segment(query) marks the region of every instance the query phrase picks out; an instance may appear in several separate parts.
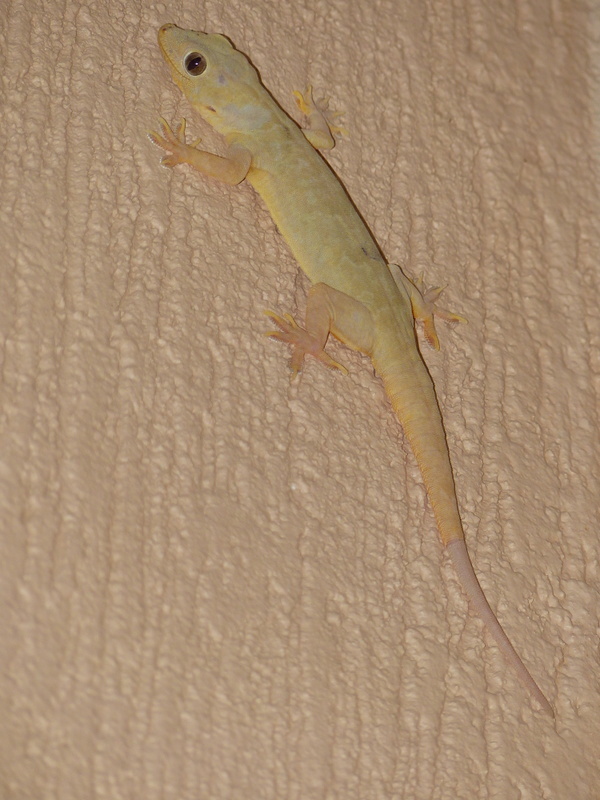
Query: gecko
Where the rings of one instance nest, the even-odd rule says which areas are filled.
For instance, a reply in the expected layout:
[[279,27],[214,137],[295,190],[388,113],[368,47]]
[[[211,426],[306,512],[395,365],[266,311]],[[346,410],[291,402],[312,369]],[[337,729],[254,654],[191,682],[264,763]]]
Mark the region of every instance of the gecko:
[[330,368],[348,372],[324,350],[329,335],[370,358],[418,462],[442,542],[470,603],[525,686],[548,714],[555,716],[553,708],[515,650],[482,591],[466,547],[446,437],[433,382],[420,351],[415,328],[416,321],[422,324],[426,340],[439,350],[434,317],[453,322],[465,321],[436,304],[441,288],[427,289],[421,280],[412,282],[397,265],[389,264],[338,178],[318,150],[329,150],[335,145],[335,135],[344,132],[326,102],[315,102],[310,85],[305,93],[293,92],[298,106],[308,123],[300,128],[265,88],[254,65],[224,35],[187,30],[166,23],[158,32],[159,46],[174,81],[200,116],[225,139],[227,150],[223,157],[199,148],[200,140],[187,144],[185,118],[173,128],[161,117],[158,131],[147,134],[153,143],[168,152],[160,162],[169,168],[185,163],[207,176],[235,186],[246,179],[263,200],[296,260],[311,281],[303,327],[291,315],[265,311],[277,328],[267,334],[291,346],[291,377],[295,378],[308,354]]

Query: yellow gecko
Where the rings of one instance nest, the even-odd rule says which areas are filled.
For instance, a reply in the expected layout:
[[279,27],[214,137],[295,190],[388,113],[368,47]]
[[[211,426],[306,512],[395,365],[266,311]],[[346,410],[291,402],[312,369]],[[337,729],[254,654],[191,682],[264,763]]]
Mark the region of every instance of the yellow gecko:
[[455,322],[463,319],[435,305],[441,289],[426,290],[421,282],[412,283],[397,266],[388,264],[338,179],[316,149],[331,149],[335,143],[333,134],[341,131],[325,105],[314,103],[310,86],[304,96],[295,91],[296,102],[309,123],[303,130],[290,118],[267,91],[249,60],[222,35],[190,31],[167,23],[158,32],[159,46],[175,81],[193,107],[227,141],[228,151],[222,157],[186,143],[184,119],[173,131],[161,117],[159,133],[149,133],[150,139],[169,153],[161,161],[167,167],[186,163],[206,175],[234,185],[246,179],[260,195],[298,262],[311,281],[304,327],[300,327],[289,314],[267,313],[279,329],[267,334],[292,345],[292,378],[299,372],[307,353],[329,366],[347,372],[323,350],[330,334],[371,359],[417,459],[434,512],[439,532],[469,600],[526,687],[550,715],[553,709],[516,652],[487,602],[476,576],[465,545],[447,443],[433,383],[416,343],[415,320],[422,321],[429,344],[439,349],[433,315]]

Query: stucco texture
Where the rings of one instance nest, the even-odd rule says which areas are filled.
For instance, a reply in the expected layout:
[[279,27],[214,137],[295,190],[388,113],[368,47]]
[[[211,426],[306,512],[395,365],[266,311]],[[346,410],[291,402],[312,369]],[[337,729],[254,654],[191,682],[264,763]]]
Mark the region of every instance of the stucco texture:
[[[141,798],[145,800],[471,798],[570,800],[599,796],[600,731],[599,404],[600,374],[598,144],[598,22],[589,3],[545,0],[361,0],[94,2],[4,0],[0,8],[1,121],[0,266],[1,399],[0,408],[0,798]],[[440,327],[441,353],[423,348],[442,406],[469,550],[484,589],[517,649],[556,709],[554,722],[530,698],[468,607],[438,536],[419,472],[369,361],[333,342],[329,350],[351,370],[347,378],[312,362],[290,387],[286,348],[261,335],[270,327],[262,309],[303,313],[307,283],[251,187],[226,187],[181,167],[171,171],[159,167],[160,153],[145,136],[161,112],[170,122],[186,114],[190,132],[219,153],[223,143],[189,109],[160,58],[155,31],[165,22],[227,34],[254,62],[274,96],[294,115],[292,89],[311,83],[346,115],[349,134],[328,156],[389,259],[447,289],[443,304],[469,317],[469,326]]]

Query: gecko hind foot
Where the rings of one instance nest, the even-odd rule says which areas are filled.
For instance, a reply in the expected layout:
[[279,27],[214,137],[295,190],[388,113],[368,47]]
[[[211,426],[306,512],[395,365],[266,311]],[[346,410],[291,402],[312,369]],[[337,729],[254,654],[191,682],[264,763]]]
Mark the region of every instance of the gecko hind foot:
[[436,302],[446,287],[427,287],[424,282],[423,274],[413,283],[419,293],[421,302],[418,306],[418,314],[414,303],[413,308],[416,319],[423,323],[423,332],[428,343],[435,349],[440,349],[440,345],[435,326],[435,317],[439,318],[451,324],[464,323],[469,322],[466,318],[450,311],[440,306]]
[[437,300],[446,287],[427,287],[424,282],[423,275],[413,280],[407,277],[398,265],[389,265],[396,267],[397,271],[393,273],[398,283],[403,285],[409,295],[414,319],[422,323],[424,335],[429,345],[436,350],[440,350],[440,344],[435,325],[435,317],[452,324],[469,322],[466,318],[437,305]]
[[348,370],[329,356],[325,351],[317,338],[296,323],[293,317],[289,314],[284,314],[283,317],[267,309],[264,314],[269,317],[280,330],[267,331],[264,335],[291,345],[293,349],[290,364],[292,381],[301,370],[305,355],[311,355],[330,369],[337,369],[348,375]]

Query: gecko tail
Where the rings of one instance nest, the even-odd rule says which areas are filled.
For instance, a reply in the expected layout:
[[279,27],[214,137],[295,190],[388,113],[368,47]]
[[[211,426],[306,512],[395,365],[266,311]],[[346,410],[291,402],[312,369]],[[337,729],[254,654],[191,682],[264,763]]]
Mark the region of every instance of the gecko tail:
[[473,608],[482,620],[496,642],[505,657],[515,670],[519,678],[548,714],[554,717],[555,713],[553,708],[538,686],[515,650],[492,610],[482,590],[473,568],[464,540],[458,539],[449,542],[446,546],[461,584],[469,599]]

